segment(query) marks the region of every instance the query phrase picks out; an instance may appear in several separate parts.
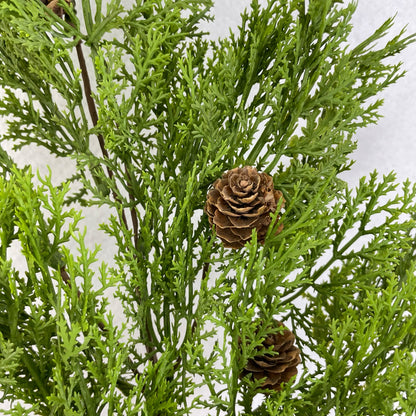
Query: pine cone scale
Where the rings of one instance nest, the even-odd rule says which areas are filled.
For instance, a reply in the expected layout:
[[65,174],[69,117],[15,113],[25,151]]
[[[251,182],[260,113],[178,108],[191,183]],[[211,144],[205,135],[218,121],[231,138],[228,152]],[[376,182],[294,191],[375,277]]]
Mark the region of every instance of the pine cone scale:
[[243,196],[239,196],[235,194],[229,185],[226,185],[222,190],[222,194],[224,199],[229,202],[242,205],[251,203],[252,202],[257,198],[258,194],[257,192],[249,196],[245,195]]
[[245,240],[249,239],[251,236],[252,232],[252,228],[232,228],[230,229],[233,234],[240,239],[242,238]]
[[259,223],[260,219],[255,218],[251,217],[229,217],[229,220],[233,227],[238,228],[254,228]]
[[229,204],[227,204],[225,200],[221,197],[216,201],[216,208],[222,213],[231,216],[238,217],[241,215],[237,213],[232,211],[232,209]]
[[[268,362],[258,359],[253,359],[251,360],[249,360],[249,362],[251,361],[251,366],[250,364],[251,371],[255,371],[254,368],[257,368],[257,371],[262,371],[263,368],[274,368],[276,364],[277,363],[272,362]],[[248,369],[247,365],[245,368]]]
[[230,203],[228,203],[228,205],[232,210],[232,212],[239,214],[247,214],[252,211],[253,211],[253,209],[257,207],[253,206],[236,206]]
[[235,226],[232,221],[233,220],[230,219],[234,217],[229,217],[225,215],[218,210],[216,210],[212,219],[213,224],[221,228],[230,228]]
[[241,240],[239,236],[233,233],[230,228],[226,228],[222,229],[220,234],[217,235],[223,240],[225,246],[226,243],[231,243],[233,244],[238,242]]

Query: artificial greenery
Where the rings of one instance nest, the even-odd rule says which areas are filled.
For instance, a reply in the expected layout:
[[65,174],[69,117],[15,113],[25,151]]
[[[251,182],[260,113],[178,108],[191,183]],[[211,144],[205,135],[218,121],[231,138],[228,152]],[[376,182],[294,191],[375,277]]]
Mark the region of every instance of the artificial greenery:
[[[403,75],[401,67],[388,60],[416,39],[414,35],[389,37],[391,18],[358,46],[347,45],[355,4],[334,0],[271,0],[264,6],[253,0],[236,33],[212,42],[202,30],[199,22],[210,19],[211,0],[137,0],[135,5],[116,0],[59,1],[60,14],[40,0],[1,0],[0,5],[0,114],[8,116],[8,129],[0,138],[23,150],[30,144],[42,146],[55,156],[76,162],[75,175],[57,187],[52,185],[53,174],[41,178],[27,166],[16,167],[11,156],[1,149],[0,208],[0,369],[1,401],[11,403],[10,415],[176,415],[344,415],[413,415],[416,409],[416,351],[415,187],[412,183],[396,184],[394,174],[381,177],[374,171],[352,190],[338,175],[350,168],[356,130],[378,120],[382,101],[373,97]],[[257,244],[256,235],[240,250],[225,249],[210,227],[203,210],[209,186],[227,170],[248,165],[270,174],[286,202],[282,216],[275,215],[263,245]],[[298,375],[277,392],[258,390],[261,383],[240,375],[248,360],[257,354],[275,319],[284,323],[294,334],[302,356]],[[116,256],[106,263],[98,262],[99,247],[87,247],[80,212],[73,203],[112,210],[101,226],[116,247]],[[113,296],[123,305],[123,316],[114,317]],[[25,260],[23,267],[11,254],[17,248]]]

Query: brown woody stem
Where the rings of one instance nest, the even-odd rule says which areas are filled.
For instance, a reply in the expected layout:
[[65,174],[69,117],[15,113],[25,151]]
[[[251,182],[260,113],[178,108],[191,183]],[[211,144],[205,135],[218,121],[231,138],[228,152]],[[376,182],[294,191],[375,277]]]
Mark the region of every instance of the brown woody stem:
[[[92,93],[91,85],[87,67],[85,59],[82,48],[82,43],[80,39],[76,46],[76,50],[78,59],[80,66],[87,103],[92,122],[95,127],[98,122],[98,115]],[[105,158],[108,158],[108,154],[103,137],[100,133],[97,136],[102,153]],[[112,173],[109,172],[110,179],[112,177]]]
[[[82,47],[82,43],[80,39],[76,46],[76,51],[81,71],[86,99],[91,119],[94,126],[96,126],[98,122],[98,115],[94,100],[92,95],[92,91],[90,79]],[[137,248],[138,234],[138,224],[137,215],[133,206],[130,211],[133,227],[135,248]],[[99,132],[97,136],[102,154],[105,159],[109,159],[109,155],[105,146],[105,142],[103,137]],[[155,353],[155,348],[148,345],[146,345],[146,350],[151,356],[154,363],[157,361],[157,357]],[[152,324],[147,321],[145,330],[150,342],[154,341],[151,335],[152,331],[148,326]],[[123,222],[127,230],[129,229],[124,209],[122,209],[121,214]],[[112,180],[114,176],[113,171],[107,166],[106,168],[109,179]],[[114,200],[121,204],[120,199],[114,189],[112,192]],[[129,194],[131,202],[133,199],[133,195]],[[65,282],[64,276],[63,278]]]
[[[77,57],[79,61],[84,88],[85,94],[90,115],[93,125],[96,126],[98,122],[98,115],[93,97],[90,79],[85,59],[82,48],[82,43],[80,39],[76,46]],[[97,136],[102,154],[105,159],[109,159],[109,155],[107,149],[105,148],[105,144],[103,136],[99,132]],[[107,166],[106,168],[108,176],[111,180],[114,176],[113,171]],[[125,215],[124,210],[121,211],[122,219],[127,229],[128,228],[127,221]],[[121,202],[119,198],[114,189],[112,193],[114,198],[117,202]]]

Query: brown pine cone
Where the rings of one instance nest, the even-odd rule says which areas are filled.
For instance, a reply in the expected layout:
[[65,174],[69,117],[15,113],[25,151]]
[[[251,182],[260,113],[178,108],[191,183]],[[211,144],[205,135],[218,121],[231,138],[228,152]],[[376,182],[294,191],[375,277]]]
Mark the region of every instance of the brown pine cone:
[[[262,355],[256,356],[248,361],[241,374],[241,379],[249,374],[256,380],[265,379],[261,385],[261,389],[272,389],[279,392],[282,388],[282,383],[286,383],[297,374],[297,370],[296,366],[300,363],[300,350],[294,346],[295,336],[290,330],[284,329],[283,333],[279,332],[273,334],[267,337],[262,343],[264,347],[269,349],[273,345],[273,350],[279,354],[274,354],[266,353]],[[276,327],[284,327],[283,323],[275,321]]]
[[[281,209],[284,205],[284,200],[281,192],[274,189],[273,178],[265,173],[258,173],[255,168],[247,166],[242,168],[235,168],[223,174],[222,178],[217,179],[208,193],[205,208],[211,226],[215,225],[216,234],[222,240],[224,247],[236,249],[243,247],[245,243],[251,239],[252,230],[256,227],[258,240],[262,245],[271,221],[270,214],[275,212],[280,200],[282,200]],[[280,232],[284,228],[282,223],[276,232]]]

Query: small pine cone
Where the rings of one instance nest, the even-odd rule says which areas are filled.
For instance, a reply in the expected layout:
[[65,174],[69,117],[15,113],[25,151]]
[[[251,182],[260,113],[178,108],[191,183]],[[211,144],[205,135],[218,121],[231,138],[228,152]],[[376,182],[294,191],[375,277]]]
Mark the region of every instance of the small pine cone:
[[[208,193],[205,208],[211,227],[215,224],[217,236],[222,240],[224,247],[236,249],[242,248],[246,242],[251,239],[252,229],[256,228],[258,241],[263,244],[266,233],[271,222],[270,214],[275,212],[280,202],[280,208],[284,207],[284,200],[282,192],[274,189],[273,178],[265,173],[258,173],[255,168],[247,166],[243,168],[235,168],[223,174],[221,178],[217,179]],[[284,224],[281,224],[277,232],[282,230]]]
[[[241,379],[247,375],[251,373],[251,377],[256,380],[265,379],[260,387],[263,389],[272,389],[279,392],[282,388],[282,383],[286,383],[297,374],[297,370],[296,366],[300,363],[300,350],[294,346],[295,336],[290,330],[284,329],[283,333],[279,332],[273,334],[267,337],[262,343],[264,347],[269,349],[273,346],[272,350],[279,354],[274,354],[266,353],[262,355],[256,356],[248,361],[241,374]],[[283,323],[275,321],[276,327],[284,327]]]

